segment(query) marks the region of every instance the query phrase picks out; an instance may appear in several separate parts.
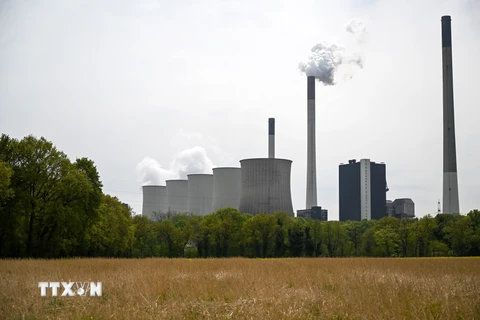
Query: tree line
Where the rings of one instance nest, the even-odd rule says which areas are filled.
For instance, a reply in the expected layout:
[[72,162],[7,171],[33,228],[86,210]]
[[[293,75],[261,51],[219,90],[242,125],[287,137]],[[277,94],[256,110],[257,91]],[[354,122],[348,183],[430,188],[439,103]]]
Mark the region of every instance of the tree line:
[[190,257],[352,257],[358,256],[377,257],[392,257],[461,256],[480,255],[480,211],[472,210],[466,215],[439,214],[434,217],[429,215],[416,219],[385,217],[378,221],[372,220],[339,222],[335,221],[322,222],[315,220],[291,217],[284,213],[251,215],[241,213],[233,208],[224,208],[205,216],[198,216],[186,214],[155,214],[156,221],[151,221],[141,215],[135,215],[130,206],[109,195],[103,193],[99,174],[92,160],[85,158],[76,159],[74,163],[46,139],[28,136],[18,140],[3,134],[0,139],[0,257],[25,257],[48,258],[73,257]]

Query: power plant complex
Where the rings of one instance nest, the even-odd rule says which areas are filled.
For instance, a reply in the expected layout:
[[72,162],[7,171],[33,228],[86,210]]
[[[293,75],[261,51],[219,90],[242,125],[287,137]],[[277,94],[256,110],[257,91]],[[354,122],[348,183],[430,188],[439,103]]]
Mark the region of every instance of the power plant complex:
[[187,174],[187,180],[166,180],[166,186],[143,186],[143,203],[142,214],[155,221],[157,214],[166,213],[189,213],[199,215],[205,215],[222,208],[231,207],[239,210],[243,213],[253,214],[283,212],[293,217],[290,181],[292,160],[275,158],[275,119],[270,118],[268,127],[269,135],[268,158],[240,159],[241,167],[223,167],[213,168],[213,174]]
[[[252,214],[283,212],[294,216],[291,194],[291,160],[275,158],[275,118],[268,118],[268,158],[256,158],[240,160],[240,167],[220,167],[212,169],[213,174],[197,173],[188,174],[186,180],[166,180],[165,186],[153,185],[143,186],[143,203],[142,214],[154,221],[157,213],[189,213],[199,215],[205,215],[220,209],[228,207],[237,209],[241,212]],[[415,216],[414,203],[410,198],[402,198],[392,201],[385,199],[388,189],[386,179],[386,165],[365,159],[358,161],[354,159],[339,165],[339,221],[380,219],[386,216],[401,218]],[[442,32],[443,88],[443,213],[459,213],[459,205],[454,117],[451,24],[451,16],[443,16],[441,20]],[[316,219],[324,221],[328,220],[328,211],[317,204],[315,97],[315,82],[317,78],[307,73],[307,160],[305,209],[297,210],[297,217]]]

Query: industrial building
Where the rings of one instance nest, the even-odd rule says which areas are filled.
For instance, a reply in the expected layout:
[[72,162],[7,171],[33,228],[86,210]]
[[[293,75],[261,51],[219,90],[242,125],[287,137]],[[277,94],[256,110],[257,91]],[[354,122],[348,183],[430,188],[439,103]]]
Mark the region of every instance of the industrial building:
[[233,167],[220,167],[213,169],[213,211],[224,208],[229,207],[239,209],[240,202],[241,188],[241,168]]
[[386,194],[387,190],[386,177],[386,164],[373,162],[368,159],[362,159],[358,162],[354,159],[349,161],[348,164],[339,164],[339,221],[345,221],[349,220],[358,221],[365,219],[369,220],[373,219],[378,220],[386,215]]
[[315,206],[310,209],[298,210],[297,211],[297,217],[305,218],[309,218],[314,220],[327,221],[328,221],[328,210],[324,209],[321,209],[323,208],[319,206]]
[[391,199],[386,201],[387,209],[387,216],[395,217],[400,219],[403,218],[414,218],[415,216],[415,206],[413,200],[409,198],[402,198],[398,199],[395,199],[392,203]]
[[389,200],[386,200],[386,215],[391,217],[394,216],[394,212],[393,201]]
[[188,180],[176,179],[178,180],[166,180],[167,195],[168,213],[188,213]]
[[168,211],[167,196],[167,191],[166,186],[152,185],[142,186],[143,192],[143,199],[142,214],[146,216],[151,220],[155,220],[155,213],[165,213]]

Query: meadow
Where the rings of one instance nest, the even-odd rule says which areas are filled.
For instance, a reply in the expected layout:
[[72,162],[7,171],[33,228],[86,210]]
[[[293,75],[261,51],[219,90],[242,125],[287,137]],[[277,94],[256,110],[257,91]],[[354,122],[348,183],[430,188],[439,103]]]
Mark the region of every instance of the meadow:
[[[232,258],[227,259],[79,259],[57,260],[0,260],[0,318],[7,319],[248,319],[480,319],[480,258],[315,258],[259,259]],[[40,296],[39,281],[102,281],[104,294],[100,297],[52,297],[50,289],[45,297]]]

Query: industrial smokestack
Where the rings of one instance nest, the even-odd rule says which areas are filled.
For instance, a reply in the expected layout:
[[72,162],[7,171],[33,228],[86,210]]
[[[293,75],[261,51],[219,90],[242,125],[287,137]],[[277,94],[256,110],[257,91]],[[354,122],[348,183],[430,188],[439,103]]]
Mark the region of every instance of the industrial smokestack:
[[307,172],[306,195],[306,208],[308,209],[317,205],[316,169],[316,155],[315,112],[315,76],[308,76],[307,79]]
[[457,170],[456,153],[454,115],[453,81],[452,60],[451,22],[451,16],[442,16],[441,20],[442,28],[442,49],[443,71],[443,143],[444,141],[443,150],[443,213],[460,213],[459,204]]
[[268,157],[271,158],[275,158],[275,119],[273,118],[269,118],[269,146]]

